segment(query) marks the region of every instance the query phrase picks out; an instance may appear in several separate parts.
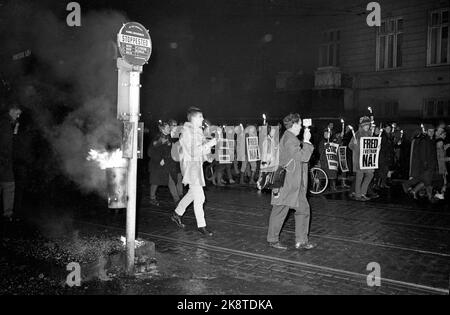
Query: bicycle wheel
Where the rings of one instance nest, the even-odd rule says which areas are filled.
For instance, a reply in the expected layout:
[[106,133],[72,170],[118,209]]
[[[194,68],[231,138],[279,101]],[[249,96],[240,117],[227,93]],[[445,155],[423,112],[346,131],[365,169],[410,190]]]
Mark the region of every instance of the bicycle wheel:
[[310,169],[310,177],[311,175],[309,187],[310,185],[310,193],[316,195],[323,193],[327,187],[328,183],[328,178],[325,172],[325,171],[318,167],[314,167]]

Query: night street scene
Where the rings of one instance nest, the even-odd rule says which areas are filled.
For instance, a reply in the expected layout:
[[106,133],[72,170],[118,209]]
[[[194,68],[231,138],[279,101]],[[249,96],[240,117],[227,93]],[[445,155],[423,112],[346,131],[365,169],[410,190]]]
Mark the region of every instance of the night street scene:
[[281,307],[280,295],[294,302],[298,295],[449,295],[450,277],[450,136],[450,81],[449,0],[190,0],[91,0],[72,2],[68,0],[0,0],[0,295],[155,295],[155,305],[172,296],[165,306],[174,311],[274,311]]

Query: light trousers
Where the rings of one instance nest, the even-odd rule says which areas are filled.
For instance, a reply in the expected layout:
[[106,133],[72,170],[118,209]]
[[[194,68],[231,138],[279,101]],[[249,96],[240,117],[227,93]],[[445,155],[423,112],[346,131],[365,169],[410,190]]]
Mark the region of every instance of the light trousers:
[[356,171],[355,186],[355,193],[356,197],[360,197],[367,194],[368,188],[374,176],[374,172],[372,171]]
[[188,206],[193,202],[194,204],[194,211],[197,223],[198,228],[206,227],[206,223],[204,215],[204,211],[203,206],[205,201],[205,197],[203,187],[199,185],[189,185],[189,189],[186,195],[182,198],[177,207],[175,211],[179,216],[183,216]]

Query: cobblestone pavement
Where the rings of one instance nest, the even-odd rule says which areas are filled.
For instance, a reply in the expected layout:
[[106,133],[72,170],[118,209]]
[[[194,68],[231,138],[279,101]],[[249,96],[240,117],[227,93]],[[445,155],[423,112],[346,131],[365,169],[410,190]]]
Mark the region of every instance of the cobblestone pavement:
[[[205,211],[208,225],[215,233],[213,237],[205,238],[197,232],[192,206],[188,210],[183,218],[187,226],[185,230],[179,229],[168,219],[175,206],[162,200],[170,200],[167,193],[162,187],[158,193],[162,201],[160,206],[150,206],[147,198],[143,198],[138,215],[138,231],[140,236],[155,242],[158,251],[165,253],[206,277],[210,277],[211,272],[222,277],[245,280],[248,286],[246,293],[267,294],[271,292],[289,294],[448,294],[450,269],[450,212],[448,206],[443,204],[435,205],[417,204],[402,198],[397,194],[383,196],[377,201],[362,203],[348,200],[343,194],[329,194],[310,198],[312,217],[310,240],[318,244],[316,249],[309,251],[294,250],[294,217],[289,215],[280,239],[291,247],[286,252],[267,247],[266,239],[267,227],[270,212],[270,195],[245,187],[222,188],[208,187],[206,192],[207,200]],[[121,214],[115,216],[101,215],[96,212],[78,217],[79,224],[89,222],[98,227],[114,227],[120,231],[125,227],[125,216]],[[367,264],[375,262],[381,265],[381,287],[371,287],[367,286]],[[261,291],[261,282],[267,282],[268,287]],[[239,290],[226,292],[238,294]]]

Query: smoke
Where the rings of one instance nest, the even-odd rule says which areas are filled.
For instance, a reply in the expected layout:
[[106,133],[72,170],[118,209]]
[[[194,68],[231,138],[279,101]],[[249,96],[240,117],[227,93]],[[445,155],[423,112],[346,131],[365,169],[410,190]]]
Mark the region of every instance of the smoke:
[[25,48],[31,50],[35,61],[34,68],[19,79],[16,85],[19,102],[31,111],[36,122],[51,145],[61,168],[68,177],[79,185],[83,191],[96,191],[102,193],[105,187],[105,174],[94,163],[86,161],[89,149],[106,150],[120,147],[121,135],[121,124],[115,119],[116,111],[117,77],[115,61],[117,54],[115,39],[120,27],[128,20],[123,14],[113,11],[82,12],[82,27],[69,27],[66,23],[67,11],[61,10],[60,14],[55,14],[52,10],[39,7],[36,3],[15,0],[7,2],[2,8],[1,27],[8,25],[9,35],[3,39],[4,47],[12,51]]

